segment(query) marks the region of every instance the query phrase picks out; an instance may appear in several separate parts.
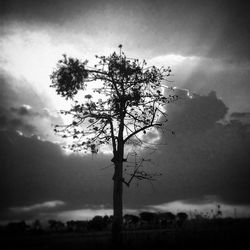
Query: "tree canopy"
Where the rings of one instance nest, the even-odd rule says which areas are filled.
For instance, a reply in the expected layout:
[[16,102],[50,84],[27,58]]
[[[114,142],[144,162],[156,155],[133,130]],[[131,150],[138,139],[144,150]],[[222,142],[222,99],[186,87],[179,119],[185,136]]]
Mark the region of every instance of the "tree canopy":
[[[141,61],[126,57],[120,46],[120,53],[115,52],[109,56],[96,56],[98,63],[93,67],[89,67],[87,60],[82,62],[78,59],[68,57],[64,55],[51,75],[52,82],[51,87],[55,88],[58,94],[66,98],[75,101],[70,110],[62,110],[61,113],[72,116],[72,123],[64,125],[56,125],[55,131],[65,137],[71,137],[75,139],[74,143],[68,146],[74,151],[89,150],[93,153],[97,152],[100,145],[105,144],[111,144],[113,149],[114,158],[118,150],[119,139],[125,144],[137,139],[140,132],[146,133],[151,127],[160,128],[166,121],[166,111],[164,106],[168,103],[176,99],[177,95],[171,95],[165,96],[164,93],[166,86],[162,85],[162,81],[170,75],[171,69],[162,67],[158,68],[154,66],[148,67],[145,60]],[[81,95],[81,99],[79,102],[79,92],[84,93],[89,84],[93,84],[92,93]]]

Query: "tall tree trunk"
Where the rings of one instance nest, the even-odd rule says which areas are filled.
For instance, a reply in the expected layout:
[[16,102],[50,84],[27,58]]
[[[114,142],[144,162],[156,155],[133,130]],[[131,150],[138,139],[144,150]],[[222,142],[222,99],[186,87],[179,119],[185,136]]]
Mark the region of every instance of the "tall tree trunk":
[[123,112],[125,103],[121,103],[121,111],[122,111],[120,119],[119,130],[117,142],[117,150],[114,156],[114,160],[115,166],[113,181],[114,179],[113,194],[113,215],[112,234],[112,238],[114,245],[115,249],[117,249],[121,248],[122,244],[122,236],[123,214],[123,198],[122,200],[123,194],[123,171],[124,149],[123,132],[124,128],[124,121],[125,113]]
[[113,181],[114,179],[113,194],[113,214],[112,235],[112,239],[115,246],[121,246],[122,242],[122,234],[123,214],[123,203],[122,199],[123,189],[122,175],[123,171],[122,166],[123,168],[123,163],[124,162],[120,161],[115,166],[115,171]]

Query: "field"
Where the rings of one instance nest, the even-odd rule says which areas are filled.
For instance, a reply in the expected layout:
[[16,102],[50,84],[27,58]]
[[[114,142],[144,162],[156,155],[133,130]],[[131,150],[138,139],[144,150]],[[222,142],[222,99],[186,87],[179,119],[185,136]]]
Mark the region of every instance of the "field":
[[[123,232],[123,246],[120,246],[119,249],[177,249],[226,249],[249,249],[250,245],[250,219],[222,219],[218,221],[187,221],[183,227],[174,227],[166,229],[128,230]],[[72,249],[76,250],[81,249],[112,249],[111,238],[111,233],[107,231],[80,233],[75,233],[65,232],[55,233],[43,231],[44,232],[31,232],[15,233],[5,232],[1,231],[1,249],[35,249],[39,250],[46,249],[65,250]]]

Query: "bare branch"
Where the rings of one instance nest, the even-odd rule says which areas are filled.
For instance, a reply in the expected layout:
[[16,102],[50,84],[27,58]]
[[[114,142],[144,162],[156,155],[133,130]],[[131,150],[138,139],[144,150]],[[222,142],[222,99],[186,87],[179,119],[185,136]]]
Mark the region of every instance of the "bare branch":
[[124,143],[126,143],[130,138],[134,136],[140,132],[142,132],[142,131],[152,127],[162,126],[162,123],[154,123],[156,124],[151,124],[143,127],[137,130],[136,130],[124,139]]

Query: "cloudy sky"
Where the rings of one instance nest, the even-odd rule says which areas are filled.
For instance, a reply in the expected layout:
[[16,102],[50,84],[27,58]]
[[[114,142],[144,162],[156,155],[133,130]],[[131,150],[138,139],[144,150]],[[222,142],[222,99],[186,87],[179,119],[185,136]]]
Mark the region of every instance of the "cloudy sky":
[[117,0],[65,1],[0,0],[0,167],[0,220],[47,218],[56,217],[61,219],[76,218],[87,218],[96,214],[111,213],[112,203],[112,173],[111,156],[103,153],[94,156],[66,154],[60,147],[62,139],[53,134],[53,125],[64,122],[64,118],[59,115],[57,111],[70,105],[50,88],[49,76],[62,54],[89,60],[90,64],[94,59],[94,55],[109,55],[122,43],[127,56],[145,60],[157,66],[171,66],[173,73],[171,79],[181,100],[168,106],[169,119],[168,128],[175,130],[175,135],[161,132],[157,151],[151,154],[151,163],[146,167],[163,175],[155,182],[134,182],[130,188],[124,190],[124,205],[127,212],[134,212],[140,209],[171,210],[175,212],[180,210],[215,209],[218,203],[223,204],[222,209],[229,214],[250,214],[250,167],[250,83],[250,28],[249,5],[235,1],[194,1],[169,0],[121,1]]

